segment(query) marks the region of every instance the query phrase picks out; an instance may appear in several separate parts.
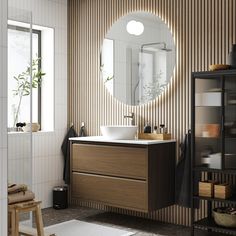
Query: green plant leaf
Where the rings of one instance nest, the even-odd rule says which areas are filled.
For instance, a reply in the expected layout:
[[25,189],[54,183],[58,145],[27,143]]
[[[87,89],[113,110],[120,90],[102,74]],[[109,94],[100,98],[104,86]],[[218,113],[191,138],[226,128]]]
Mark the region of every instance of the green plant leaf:
[[37,88],[41,86],[42,77],[47,74],[45,73],[44,73],[40,70],[38,70],[39,63],[41,59],[41,58],[36,57],[38,58],[32,60],[32,64],[30,67],[30,65],[26,67],[25,71],[24,71],[16,76],[13,76],[13,77],[16,81],[16,88],[13,90],[12,91],[14,96],[18,96],[19,98],[19,100],[18,107],[16,108],[17,112],[15,113],[14,122],[14,126],[17,119],[20,111],[21,101],[22,97],[30,95],[31,91],[31,87],[30,78],[32,72],[32,89]]

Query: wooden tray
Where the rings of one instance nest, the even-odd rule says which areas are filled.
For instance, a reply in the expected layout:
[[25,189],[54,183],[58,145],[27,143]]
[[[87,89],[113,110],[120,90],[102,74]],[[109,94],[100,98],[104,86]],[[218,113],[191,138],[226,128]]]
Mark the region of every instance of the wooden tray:
[[171,134],[169,133],[165,134],[161,134],[147,133],[139,133],[138,135],[138,139],[142,139],[153,140],[170,140],[171,138]]

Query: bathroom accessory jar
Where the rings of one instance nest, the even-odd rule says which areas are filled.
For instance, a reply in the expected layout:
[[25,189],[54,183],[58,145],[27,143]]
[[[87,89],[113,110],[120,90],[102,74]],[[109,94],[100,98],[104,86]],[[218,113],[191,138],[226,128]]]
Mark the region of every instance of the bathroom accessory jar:
[[150,122],[147,122],[144,128],[144,133],[151,133],[151,127],[149,123]]
[[30,132],[32,128],[32,132],[36,132],[39,131],[40,127],[41,126],[37,123],[34,123],[30,124],[32,123],[27,123],[26,125],[22,127],[22,130],[25,132]]

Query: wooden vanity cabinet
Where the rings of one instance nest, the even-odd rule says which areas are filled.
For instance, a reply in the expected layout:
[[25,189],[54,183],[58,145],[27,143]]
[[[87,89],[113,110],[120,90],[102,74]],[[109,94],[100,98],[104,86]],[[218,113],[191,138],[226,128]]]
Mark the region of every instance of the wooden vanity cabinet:
[[92,142],[80,142],[71,141],[71,201],[82,200],[95,202],[110,206],[146,212],[156,210],[174,204],[175,168],[175,142],[147,145],[138,145]]

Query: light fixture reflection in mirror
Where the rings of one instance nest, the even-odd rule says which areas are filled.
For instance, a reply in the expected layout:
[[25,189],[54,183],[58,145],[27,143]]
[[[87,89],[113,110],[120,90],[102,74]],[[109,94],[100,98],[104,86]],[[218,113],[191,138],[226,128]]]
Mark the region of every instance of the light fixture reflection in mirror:
[[144,25],[140,22],[134,21],[136,20],[132,20],[128,22],[126,27],[127,31],[129,34],[138,36],[142,34],[144,30]]
[[[101,77],[110,94],[120,101],[128,105],[137,105],[144,104],[156,98],[164,91],[172,76],[175,64],[175,57],[176,57],[174,40],[166,24],[157,16],[146,12],[133,12],[121,18],[113,24],[111,28],[107,33],[103,42],[100,65],[101,73]],[[134,30],[139,23],[143,25],[143,33],[138,35]]]

